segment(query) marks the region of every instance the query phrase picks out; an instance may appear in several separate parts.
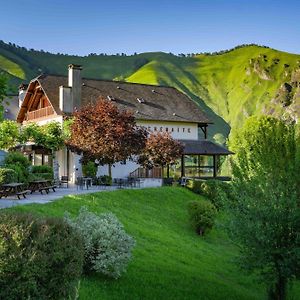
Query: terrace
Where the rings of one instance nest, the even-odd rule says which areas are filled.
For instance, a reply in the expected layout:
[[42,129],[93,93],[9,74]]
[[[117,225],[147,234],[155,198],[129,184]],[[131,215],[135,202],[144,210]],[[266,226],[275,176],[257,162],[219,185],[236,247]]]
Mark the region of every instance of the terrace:
[[26,119],[26,121],[29,121],[37,119],[46,117],[51,116],[55,114],[54,110],[51,105],[47,107],[41,108],[33,111],[27,112]]

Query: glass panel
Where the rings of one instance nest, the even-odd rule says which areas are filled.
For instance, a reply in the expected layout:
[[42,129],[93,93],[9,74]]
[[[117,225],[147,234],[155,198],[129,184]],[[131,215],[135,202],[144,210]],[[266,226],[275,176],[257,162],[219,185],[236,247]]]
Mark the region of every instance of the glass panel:
[[200,160],[200,164],[198,165],[203,166],[213,166],[213,156],[203,155],[199,155]]
[[175,164],[169,166],[169,173],[170,177],[175,178],[180,178],[181,176],[181,159],[178,159]]
[[185,155],[185,176],[188,177],[213,177],[213,156],[205,155]]
[[42,154],[34,154],[34,165],[42,165]]
[[52,167],[52,156],[50,155],[44,155],[44,165],[47,165]]
[[232,175],[232,171],[230,161],[230,157],[228,156],[221,156],[218,162],[218,167],[219,165],[217,176],[226,177],[231,177]]

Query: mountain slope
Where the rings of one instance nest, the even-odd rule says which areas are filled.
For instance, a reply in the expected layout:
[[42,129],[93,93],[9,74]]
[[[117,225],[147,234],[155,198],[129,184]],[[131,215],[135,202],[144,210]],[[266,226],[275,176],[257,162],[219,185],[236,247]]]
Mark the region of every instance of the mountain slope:
[[214,112],[220,116],[233,127],[239,127],[249,115],[270,114],[295,118],[299,118],[300,112],[300,55],[289,54],[271,49],[255,46],[244,47],[221,55],[199,55],[193,58],[178,59],[180,63],[163,62],[149,63],[126,79],[132,82],[145,83],[149,81],[149,74],[156,78],[155,82],[175,86],[191,96],[195,100],[199,102],[201,98]]
[[66,66],[71,63],[83,65],[83,76],[90,78],[125,80],[131,82],[166,85],[173,86],[185,93],[197,103],[208,115],[215,124],[210,131],[210,139],[217,133],[221,133],[225,137],[229,134],[230,128],[239,128],[247,117],[251,115],[270,114],[296,119],[300,114],[300,55],[291,54],[264,47],[254,45],[241,47],[213,55],[195,55],[191,57],[179,57],[172,54],[160,53],[144,53],[130,56],[120,55],[97,55],[93,54],[85,57],[54,54],[42,51],[30,50],[0,41],[0,69],[7,73],[14,87],[24,79],[29,80],[41,73],[59,74],[66,75],[67,70]]

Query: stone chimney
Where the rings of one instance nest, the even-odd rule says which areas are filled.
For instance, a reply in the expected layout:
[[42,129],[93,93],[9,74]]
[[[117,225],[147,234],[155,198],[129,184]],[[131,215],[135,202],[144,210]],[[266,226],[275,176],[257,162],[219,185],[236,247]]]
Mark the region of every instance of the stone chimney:
[[63,86],[60,86],[59,95],[59,99],[60,101],[59,106],[62,111],[68,113],[73,113],[75,110],[80,108],[81,106],[82,83],[81,74],[82,67],[79,65],[70,64],[68,67],[68,85],[67,87]]
[[19,97],[18,95],[19,103],[19,108],[21,107],[22,103],[23,103],[27,88],[28,88],[28,84],[26,84],[22,83],[19,87]]

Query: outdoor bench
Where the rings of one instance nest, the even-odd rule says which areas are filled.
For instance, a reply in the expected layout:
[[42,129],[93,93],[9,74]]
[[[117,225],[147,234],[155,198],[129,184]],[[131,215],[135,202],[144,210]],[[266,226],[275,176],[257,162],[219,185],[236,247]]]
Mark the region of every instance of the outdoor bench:
[[26,198],[26,194],[32,192],[29,190],[26,190],[18,192],[16,194],[19,200],[20,200],[20,196],[23,196],[23,198]]
[[55,185],[51,185],[53,186],[47,186],[47,187],[49,190],[52,189],[54,193],[56,191],[54,190],[58,187]]
[[43,187],[39,188],[39,191],[42,195],[44,190],[45,191],[47,195],[49,192],[49,187],[47,186],[48,187]]

